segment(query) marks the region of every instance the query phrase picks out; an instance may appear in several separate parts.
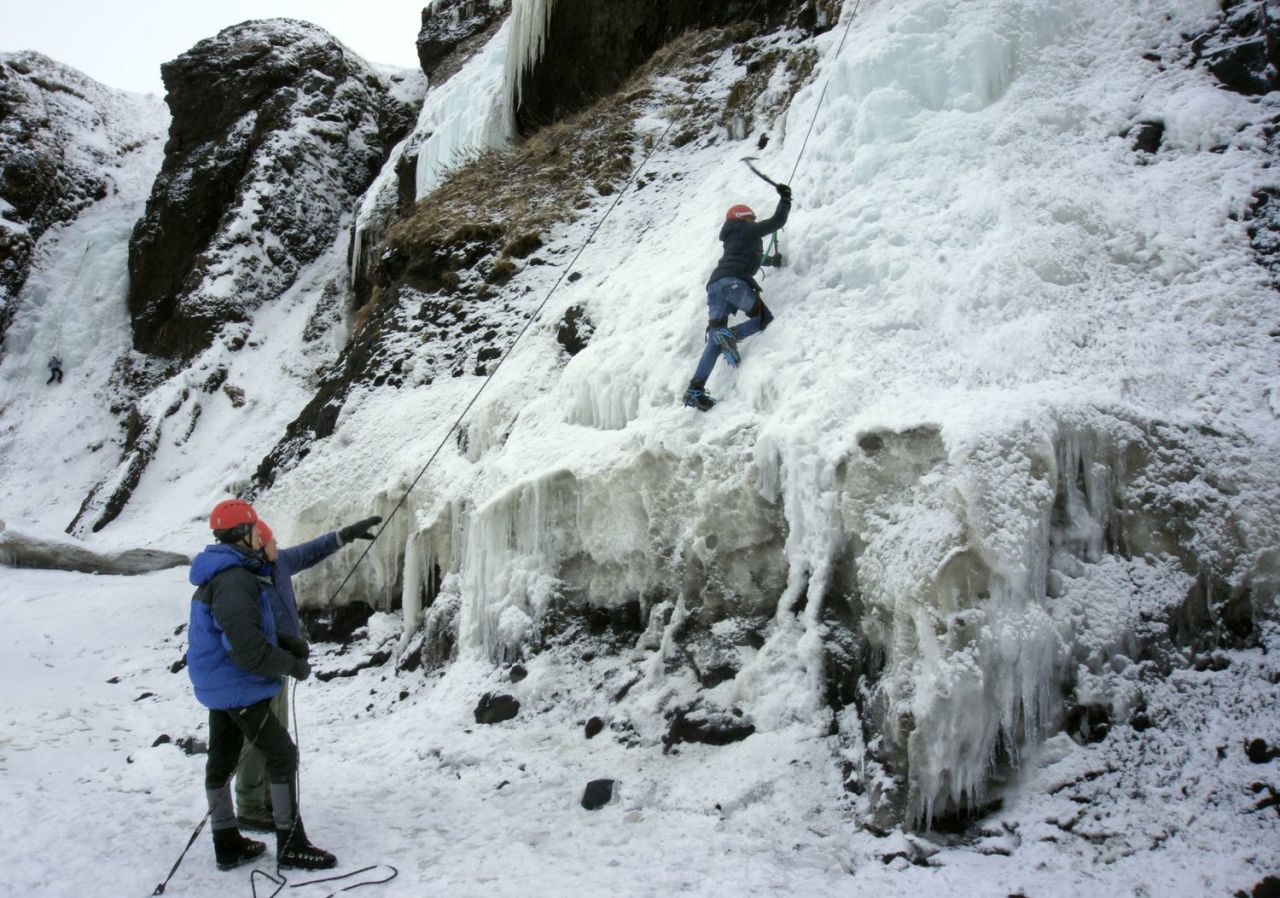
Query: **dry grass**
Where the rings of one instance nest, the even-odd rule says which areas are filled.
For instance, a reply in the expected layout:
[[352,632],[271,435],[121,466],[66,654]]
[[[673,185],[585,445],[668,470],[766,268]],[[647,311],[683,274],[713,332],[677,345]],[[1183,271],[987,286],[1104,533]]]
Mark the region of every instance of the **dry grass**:
[[701,89],[707,77],[705,69],[726,47],[750,37],[749,24],[727,28],[688,33],[662,48],[617,92],[564,121],[545,127],[515,146],[485,152],[462,163],[440,187],[417,204],[413,211],[389,230],[382,255],[395,261],[380,282],[387,284],[405,276],[421,289],[451,290],[459,283],[454,272],[487,266],[489,284],[503,284],[520,270],[512,260],[525,258],[542,246],[544,235],[555,226],[576,216],[599,196],[610,196],[626,183],[639,160],[635,156],[639,149],[632,125],[637,116],[654,102],[654,78],[672,75],[685,83],[685,93],[663,111],[675,120],[676,143],[691,140],[716,121],[720,106]]

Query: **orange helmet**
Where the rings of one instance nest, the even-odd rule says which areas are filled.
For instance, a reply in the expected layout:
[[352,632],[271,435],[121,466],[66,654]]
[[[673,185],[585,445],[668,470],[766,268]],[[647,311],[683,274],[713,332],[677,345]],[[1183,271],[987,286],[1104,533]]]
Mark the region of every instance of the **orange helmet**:
[[742,204],[738,204],[729,208],[726,217],[726,221],[743,220],[756,221],[756,215],[750,207]]
[[244,524],[255,524],[260,520],[249,502],[237,499],[229,499],[218,503],[214,508],[210,516],[209,524],[211,529],[215,531],[228,530]]

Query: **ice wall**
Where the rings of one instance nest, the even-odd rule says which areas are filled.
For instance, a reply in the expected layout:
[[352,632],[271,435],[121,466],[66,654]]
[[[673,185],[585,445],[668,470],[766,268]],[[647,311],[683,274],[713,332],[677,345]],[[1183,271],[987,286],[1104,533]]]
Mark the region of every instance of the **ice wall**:
[[513,26],[510,18],[469,64],[442,84],[429,90],[410,143],[417,146],[416,195],[420,200],[438,186],[449,171],[487,149],[504,144],[512,135],[513,119],[507,104],[509,99],[506,65]]
[[[833,58],[844,25],[817,39],[818,68],[762,151],[765,171],[790,172],[811,119],[816,125],[793,183],[797,203],[782,239],[787,265],[763,278],[775,323],[744,343],[740,369],[718,368],[709,385],[720,404],[703,416],[678,405],[704,337],[703,283],[716,259],[723,208],[744,200],[766,209],[775,197],[739,164],[751,143],[730,141],[710,112],[686,145],[660,149],[646,178],[597,232],[568,280],[487,389],[465,429],[413,494],[409,530],[376,550],[411,619],[452,620],[460,656],[500,661],[535,651],[565,609],[637,602],[655,614],[633,650],[647,660],[648,714],[662,713],[662,680],[724,631],[756,629],[731,682],[701,697],[740,709],[762,730],[801,726],[855,754],[864,810],[915,821],[984,804],[995,772],[1009,777],[1042,734],[1059,726],[1064,694],[1132,704],[1103,681],[1158,640],[1199,579],[1244,588],[1280,542],[1275,414],[1265,401],[1274,378],[1274,347],[1255,322],[1274,317],[1274,293],[1252,259],[1242,216],[1256,185],[1270,183],[1263,112],[1214,88],[1201,70],[1143,59],[1155,49],[1173,60],[1212,4],[917,1],[863,6],[842,56]],[[398,497],[480,381],[469,377],[348,404],[335,437],[351,454],[308,457],[275,493],[284,508],[320,507],[325,495]],[[546,240],[545,265],[526,267],[503,298],[545,295],[610,200],[603,199]],[[1176,132],[1154,160],[1140,157],[1122,134],[1150,111],[1177,117]],[[730,46],[692,82],[712,108],[748,70]],[[570,359],[555,342],[555,321],[574,303],[596,324],[589,345]],[[842,673],[832,659],[839,641],[856,646]],[[654,106],[649,131],[660,134],[672,109]]]

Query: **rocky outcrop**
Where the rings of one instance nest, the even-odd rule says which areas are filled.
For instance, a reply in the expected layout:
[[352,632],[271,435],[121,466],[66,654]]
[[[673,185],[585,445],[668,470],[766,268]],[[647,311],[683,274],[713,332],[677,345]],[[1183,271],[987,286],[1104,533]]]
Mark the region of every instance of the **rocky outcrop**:
[[422,27],[415,42],[422,71],[436,84],[441,83],[456,68],[449,63],[457,50],[474,44],[477,37],[486,38],[505,18],[511,9],[511,0],[438,0],[422,9]]
[[330,248],[360,196],[378,173],[390,147],[401,138],[411,118],[381,76],[322,29],[301,21],[279,19],[241,24],[224,30],[161,68],[173,117],[162,170],[129,246],[130,301],[135,347],[144,352],[185,360],[207,346],[224,323],[247,320],[251,311],[286,291],[304,267]]
[[559,120],[619,88],[632,73],[658,50],[686,31],[742,24],[748,17],[765,30],[787,24],[815,32],[828,29],[836,21],[828,3],[817,0],[693,0],[543,0],[550,9],[541,58],[522,73],[516,117],[518,129],[523,135]]
[[35,52],[0,53],[0,340],[5,332],[19,294],[28,277],[36,243],[51,226],[75,219],[83,210],[109,194],[121,158],[159,135],[159,101],[112,90],[77,71]]
[[189,565],[190,560],[188,556],[177,553],[146,549],[138,549],[102,554],[69,542],[55,542],[11,531],[0,533],[0,564],[14,567],[48,569],[99,574],[120,574],[129,575]]
[[1280,23],[1275,10],[1268,10],[1269,0],[1222,0],[1222,16],[1217,27],[1195,38],[1192,43],[1193,59],[1202,62],[1227,89],[1247,95],[1262,95],[1280,88]]

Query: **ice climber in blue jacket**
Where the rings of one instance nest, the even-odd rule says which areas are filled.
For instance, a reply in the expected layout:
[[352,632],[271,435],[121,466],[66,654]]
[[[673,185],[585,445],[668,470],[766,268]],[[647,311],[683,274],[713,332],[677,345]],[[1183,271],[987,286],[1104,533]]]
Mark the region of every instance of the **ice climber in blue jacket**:
[[[719,235],[723,248],[722,257],[707,282],[708,323],[705,346],[696,369],[683,398],[684,405],[706,412],[716,404],[706,389],[706,383],[719,356],[724,355],[727,364],[736,367],[740,361],[738,342],[765,329],[773,318],[761,297],[761,288],[753,277],[760,269],[764,255],[763,239],[785,226],[791,206],[790,186],[778,184],[779,201],[773,216],[757,223],[754,211],[746,205],[734,205],[729,209]],[[732,327],[727,326],[729,318],[737,310],[749,316],[746,321]]]
[[[228,499],[216,505],[209,519],[216,543],[205,548],[193,561],[189,579],[197,588],[191,604],[187,666],[197,699],[209,709],[209,745],[205,781],[217,866],[225,871],[252,860],[266,851],[264,843],[242,837],[232,805],[230,782],[246,740],[262,752],[269,781],[279,866],[318,869],[334,867],[337,858],[309,842],[297,807],[297,750],[284,726],[271,709],[271,701],[283,690],[285,676],[304,680],[310,675],[309,648],[302,637],[290,583],[287,602],[281,593],[257,526],[261,521],[249,502]],[[334,540],[371,539],[370,528],[380,520],[374,517],[330,535]]]

